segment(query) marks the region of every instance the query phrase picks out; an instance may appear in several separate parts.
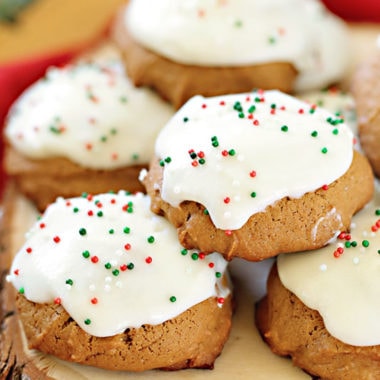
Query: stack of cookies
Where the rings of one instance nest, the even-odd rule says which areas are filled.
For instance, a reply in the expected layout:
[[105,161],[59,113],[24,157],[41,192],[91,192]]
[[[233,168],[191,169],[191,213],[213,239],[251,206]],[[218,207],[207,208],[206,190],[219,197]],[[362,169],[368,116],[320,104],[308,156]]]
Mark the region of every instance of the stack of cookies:
[[[285,6],[275,1],[207,1],[183,2],[131,0],[115,19],[114,38],[124,58],[127,75],[120,63],[76,63],[62,69],[53,68],[18,99],[8,116],[5,132],[7,140],[6,167],[11,180],[43,213],[17,254],[7,277],[17,291],[17,308],[30,347],[68,361],[113,370],[140,371],[155,369],[212,368],[229,336],[232,323],[233,298],[227,263],[238,257],[251,263],[278,257],[269,277],[267,296],[257,306],[256,323],[265,340],[276,354],[292,357],[295,364],[311,374],[328,379],[360,378],[359,373],[377,374],[377,340],[369,338],[375,327],[371,317],[376,309],[376,293],[364,298],[376,269],[371,239],[380,225],[376,218],[370,221],[370,231],[354,237],[353,217],[359,230],[373,207],[367,206],[374,194],[374,175],[369,161],[356,145],[356,139],[341,114],[332,113],[317,105],[286,94],[319,88],[341,79],[348,63],[347,34],[342,22],[327,12],[319,2],[294,0]],[[351,314],[359,308],[367,328],[353,331],[350,320],[340,327],[345,313]],[[348,289],[361,304],[349,304]],[[357,279],[357,284],[345,285],[347,275]]]

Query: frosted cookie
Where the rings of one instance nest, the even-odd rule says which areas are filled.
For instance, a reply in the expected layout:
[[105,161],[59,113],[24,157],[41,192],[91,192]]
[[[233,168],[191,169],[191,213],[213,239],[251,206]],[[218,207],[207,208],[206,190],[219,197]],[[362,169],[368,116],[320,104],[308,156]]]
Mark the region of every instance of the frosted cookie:
[[295,364],[318,378],[340,380],[349,378],[356,379],[376,379],[380,377],[380,330],[378,320],[380,305],[379,283],[380,207],[380,197],[378,192],[374,200],[354,217],[351,229],[349,233],[339,235],[337,239],[326,247],[316,251],[279,256],[277,266],[273,268],[268,281],[268,296],[259,304],[256,317],[259,329],[275,354],[286,356],[290,356]]
[[156,156],[143,180],[152,201],[152,210],[167,217],[177,229],[181,244],[207,252],[219,251],[228,259],[237,256],[254,261],[259,260],[282,253],[321,247],[337,234],[349,227],[351,216],[369,201],[373,192],[373,175],[367,159],[353,149],[353,134],[341,119],[324,110],[277,91],[257,92],[209,98],[195,97],[186,103],[166,125],[157,138],[155,150]]
[[135,84],[153,87],[178,108],[194,95],[212,96],[249,91],[255,88],[278,89],[287,92],[321,88],[344,77],[349,60],[348,35],[343,22],[326,10],[319,1],[293,0],[289,2],[248,0],[200,0],[176,3],[166,0],[155,1],[133,0],[120,14],[114,28],[115,39],[125,54],[127,71]]
[[147,166],[153,153],[154,142],[158,132],[174,112],[170,106],[148,89],[138,89],[133,86],[123,72],[121,64],[116,62],[111,65],[91,63],[50,69],[45,77],[27,89],[12,107],[5,126],[5,135],[8,145],[5,156],[5,168],[10,177],[16,181],[21,191],[34,201],[41,211],[58,196],[69,197],[79,195],[84,191],[95,193],[124,189],[134,192],[144,190],[138,178],[140,170]]
[[8,279],[18,291],[17,303],[20,317],[30,347],[69,361],[114,370],[141,371],[156,368],[174,369],[189,368],[212,368],[216,358],[221,352],[231,327],[231,296],[226,268],[227,262],[217,253],[205,256],[202,252],[184,249],[179,243],[174,229],[164,218],[151,214],[149,197],[140,193],[136,195],[127,195],[123,190],[116,194],[104,194],[67,199],[59,199],[48,207],[29,233],[25,243],[14,259]]
[[353,76],[352,83],[352,93],[356,103],[357,111],[359,135],[361,145],[369,160],[377,177],[380,177],[380,109],[379,105],[380,93],[380,87],[378,84],[378,79],[380,72],[380,46],[379,51],[375,55],[364,62],[359,66]]

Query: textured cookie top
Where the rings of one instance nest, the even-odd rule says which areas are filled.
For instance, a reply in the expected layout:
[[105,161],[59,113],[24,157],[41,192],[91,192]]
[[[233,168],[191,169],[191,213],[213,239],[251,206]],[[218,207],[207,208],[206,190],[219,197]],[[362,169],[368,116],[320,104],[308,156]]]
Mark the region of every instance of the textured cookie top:
[[364,209],[354,216],[350,233],[341,233],[336,241],[317,251],[293,254],[280,255],[278,259],[278,271],[283,285],[296,295],[307,306],[318,311],[322,316],[327,330],[336,338],[346,343],[357,346],[380,345],[380,328],[379,321],[380,299],[380,210],[380,194],[378,189],[374,200]]
[[28,300],[39,303],[59,303],[85,331],[95,336],[110,336],[123,332],[126,328],[139,327],[144,324],[159,324],[176,316],[193,306],[211,297],[221,306],[229,290],[225,282],[226,261],[217,253],[206,256],[200,251],[186,250],[179,244],[175,230],[164,218],[151,214],[149,197],[141,194],[133,196],[121,191],[117,194],[105,194],[67,199],[60,199],[50,206],[31,230],[24,245],[15,257],[8,279]]
[[210,66],[235,66],[259,64],[271,62],[291,62],[300,73],[296,85],[297,89],[321,88],[330,82],[338,80],[343,76],[348,62],[348,36],[343,23],[324,8],[320,2],[313,0],[308,1],[300,0],[283,1],[275,0],[200,0],[175,2],[168,0],[132,0],[126,13],[125,20],[132,35],[139,43],[163,56],[180,63]]
[[50,69],[45,77],[27,89],[14,105],[8,119],[5,132],[12,145],[24,155],[36,159],[55,157],[65,157],[85,167],[97,169],[109,169],[148,162],[153,152],[154,141],[158,132],[174,112],[172,108],[151,91],[147,89],[138,89],[133,86],[123,72],[120,63],[116,62],[110,65],[80,64],[60,69],[56,68]]
[[164,167],[161,194],[163,200],[174,206],[186,200],[195,201],[205,206],[215,226],[221,229],[238,229],[244,225],[251,215],[264,210],[268,206],[285,197],[298,197],[331,183],[343,175],[349,168],[353,155],[353,134],[340,117],[335,116],[324,110],[276,91],[257,92],[209,98],[198,96],[193,98],[181,108],[160,133],[156,142],[156,154]]

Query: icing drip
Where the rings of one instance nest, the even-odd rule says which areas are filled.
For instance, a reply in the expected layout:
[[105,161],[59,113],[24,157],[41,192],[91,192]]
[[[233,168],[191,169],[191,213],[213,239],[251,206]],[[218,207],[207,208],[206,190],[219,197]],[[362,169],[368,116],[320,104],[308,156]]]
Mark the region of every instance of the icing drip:
[[198,303],[213,296],[220,307],[229,291],[224,279],[227,263],[217,252],[206,256],[201,252],[194,250],[186,250],[179,244],[176,231],[164,218],[154,215],[150,210],[150,199],[141,193],[134,196],[121,192],[114,194],[90,195],[66,200],[60,199],[50,206],[31,230],[25,243],[14,259],[8,279],[28,300],[39,303],[60,303],[82,329],[94,336],[110,336],[123,332],[126,328],[139,327],[144,324],[159,324],[176,316]]
[[121,69],[121,64],[116,62],[112,64],[80,64],[60,69],[52,67],[45,77],[27,89],[14,105],[9,116],[5,132],[12,145],[24,155],[36,159],[55,157],[65,157],[85,167],[97,169],[110,169],[135,164],[148,163],[153,152],[154,142],[158,132],[174,112],[172,108],[151,91],[147,89],[137,89],[129,81]]
[[351,164],[353,153],[353,135],[342,119],[324,110],[276,91],[260,91],[251,93],[232,95],[211,98],[195,97],[183,106],[161,131],[156,142],[156,154],[164,167],[161,197],[175,207],[185,200],[194,201],[204,205],[216,227],[223,229],[238,229],[255,213],[262,211],[269,205],[284,197],[298,197],[331,183],[344,174]]

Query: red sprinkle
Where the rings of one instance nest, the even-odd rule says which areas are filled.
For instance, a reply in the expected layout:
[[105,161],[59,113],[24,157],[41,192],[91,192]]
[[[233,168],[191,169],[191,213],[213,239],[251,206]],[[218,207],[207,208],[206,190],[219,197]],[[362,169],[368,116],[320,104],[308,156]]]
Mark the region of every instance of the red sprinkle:
[[94,214],[92,210],[89,210],[87,214],[89,215],[87,216],[93,216],[93,214]]
[[256,173],[257,175],[256,171],[252,170],[249,174],[251,178],[252,176],[252,178],[256,177]]
[[229,197],[225,197],[227,198],[224,198],[224,203],[226,204],[230,203],[230,199],[231,200]]
[[55,243],[59,243],[61,240],[59,236],[55,236],[53,239],[53,240]]
[[224,150],[221,152],[224,157],[228,156],[228,151],[226,150]]
[[257,119],[253,121],[253,123],[256,127],[257,126],[259,125],[259,121]]
[[98,303],[98,299],[95,297],[91,299],[91,303],[95,305],[96,304]]
[[299,115],[300,114],[303,114],[304,112],[304,110],[302,108],[298,110]]
[[146,263],[148,264],[152,263],[152,257],[148,256],[145,260]]
[[91,256],[91,262],[95,264],[98,263],[99,259],[97,256],[93,256],[92,258]]
[[207,106],[206,104],[202,104],[202,108],[204,109],[208,107]]
[[122,271],[126,271],[128,268],[126,264],[124,264],[120,266],[120,270]]
[[58,297],[54,299],[54,304],[59,305],[61,304],[61,299],[62,298]]
[[19,274],[19,269],[15,269],[14,272],[14,273],[17,277]]
[[206,256],[204,252],[200,252],[198,255],[198,258],[201,260],[205,258]]
[[126,250],[130,250],[131,248],[131,244],[128,243],[124,245],[124,249]]
[[208,265],[210,268],[214,268],[215,264],[212,262],[211,261]]
[[45,223],[40,223],[39,227],[42,229],[46,227]]
[[328,190],[328,188],[329,188],[327,184],[326,184],[322,186],[323,191],[324,190]]
[[225,101],[220,101],[219,105],[220,104],[222,106],[224,106],[226,104]]
[[220,304],[224,304],[225,300],[223,297],[219,297],[218,299],[217,297],[217,302]]
[[228,236],[231,236],[232,235],[232,231],[230,230],[225,230],[225,234]]
[[31,247],[27,247],[26,250],[26,251],[28,254],[32,253],[32,248]]
[[194,160],[194,162],[193,160],[191,164],[193,167],[197,167],[198,166],[198,162]]

